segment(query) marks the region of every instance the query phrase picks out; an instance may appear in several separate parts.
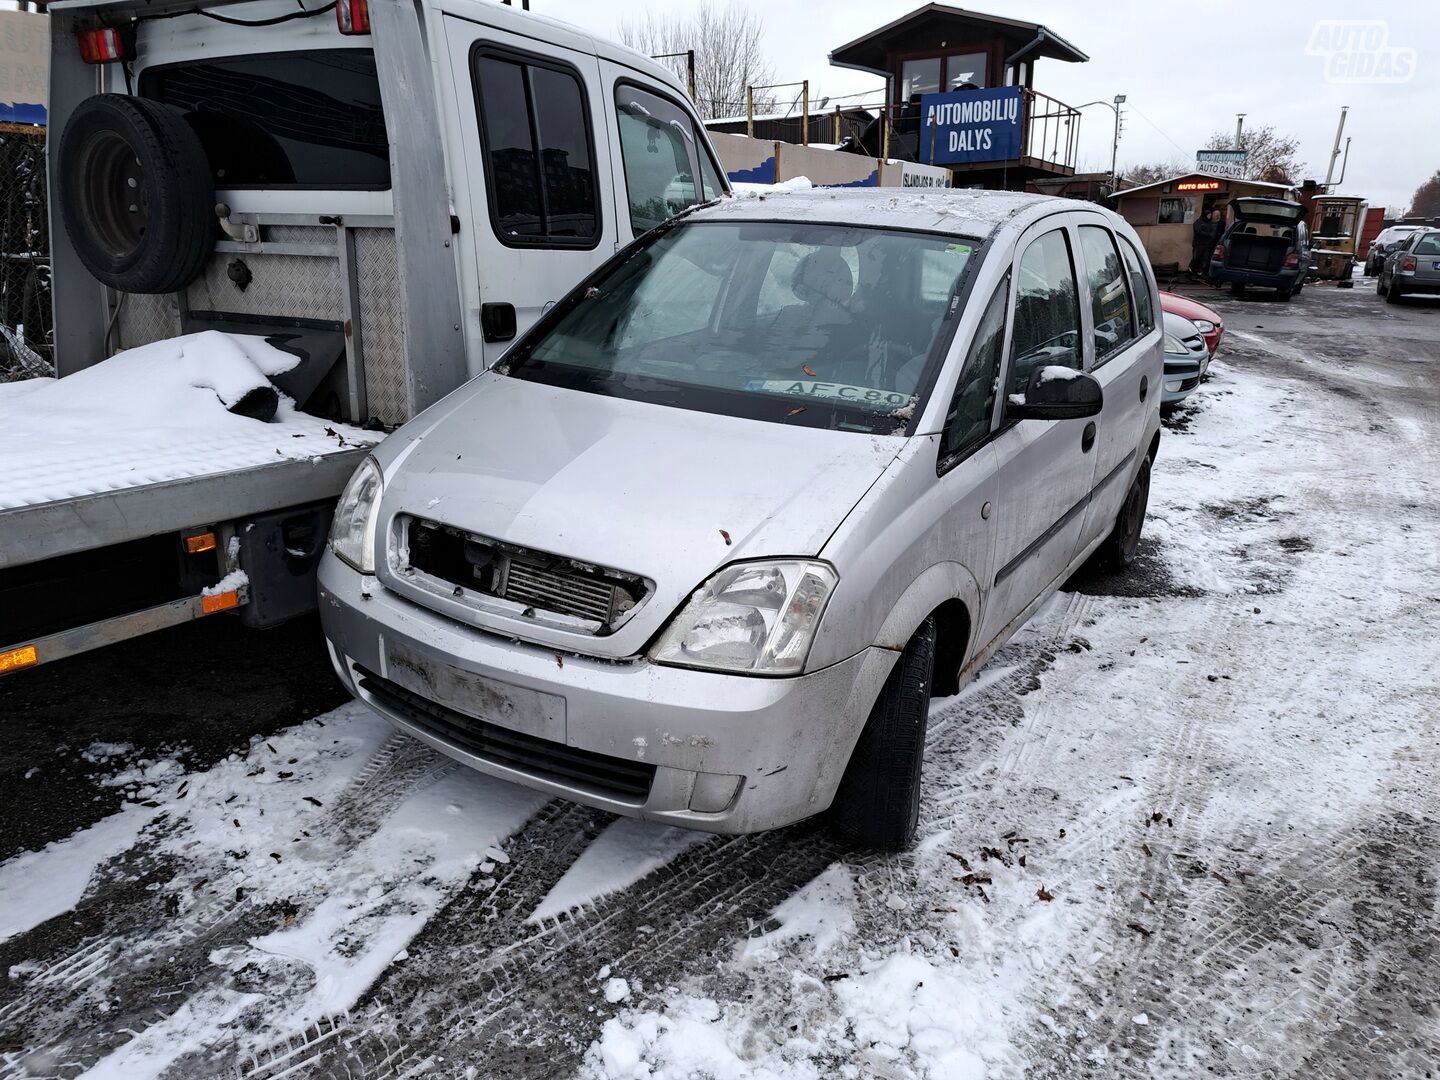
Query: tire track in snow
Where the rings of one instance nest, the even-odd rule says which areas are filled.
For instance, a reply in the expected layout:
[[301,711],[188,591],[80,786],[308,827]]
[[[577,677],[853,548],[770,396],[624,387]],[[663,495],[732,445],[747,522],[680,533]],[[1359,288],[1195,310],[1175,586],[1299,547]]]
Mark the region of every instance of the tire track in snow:
[[[297,905],[278,908],[257,904],[247,878],[239,887],[227,864],[183,864],[170,857],[156,858],[155,850],[180,823],[176,822],[148,837],[109,868],[83,904],[63,918],[91,928],[101,925],[69,952],[40,964],[13,1000],[0,1007],[0,1021],[18,1047],[0,1066],[0,1080],[37,1075],[75,1076],[157,1023],[163,1022],[190,999],[225,982],[226,972],[211,962],[210,953],[286,925],[325,899],[320,893],[301,897]],[[459,767],[406,735],[394,734],[383,743],[341,793],[312,833],[309,844],[347,851],[374,832],[406,797]],[[180,876],[202,883],[193,892],[197,901],[181,915],[172,909],[163,885]],[[7,954],[25,956],[32,941],[54,938],[47,924],[0,946],[0,965],[6,966]],[[110,880],[127,876],[130,865],[156,866],[143,880],[143,888],[111,887]]]

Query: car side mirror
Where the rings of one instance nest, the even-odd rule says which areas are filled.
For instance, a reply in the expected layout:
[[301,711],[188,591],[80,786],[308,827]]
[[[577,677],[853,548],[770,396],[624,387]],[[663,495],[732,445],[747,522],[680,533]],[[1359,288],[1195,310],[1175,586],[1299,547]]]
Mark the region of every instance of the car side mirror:
[[1054,420],[1082,418],[1100,414],[1103,406],[1103,388],[1093,376],[1069,367],[1050,365],[1034,370],[1024,395],[1010,395],[1006,402],[1005,417],[1012,420],[1033,419]]

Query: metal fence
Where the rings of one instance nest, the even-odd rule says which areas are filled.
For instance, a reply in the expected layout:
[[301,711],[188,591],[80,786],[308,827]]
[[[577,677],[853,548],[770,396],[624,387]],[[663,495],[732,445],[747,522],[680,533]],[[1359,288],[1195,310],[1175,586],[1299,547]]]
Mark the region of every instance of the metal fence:
[[0,381],[52,373],[53,323],[51,299],[44,128],[0,122]]

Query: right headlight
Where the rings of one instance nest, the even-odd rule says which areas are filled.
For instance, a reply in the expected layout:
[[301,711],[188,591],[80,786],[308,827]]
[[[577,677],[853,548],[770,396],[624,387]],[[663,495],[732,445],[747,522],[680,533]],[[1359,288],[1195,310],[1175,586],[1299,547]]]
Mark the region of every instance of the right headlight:
[[763,675],[788,675],[802,672],[827,602],[839,578],[833,568],[822,562],[806,560],[769,560],[734,564],[719,571],[695,593],[670,622],[649,653],[655,662],[710,670]]
[[331,549],[337,556],[362,574],[375,574],[374,552],[377,521],[383,486],[381,470],[372,458],[367,457],[352,476],[341,495],[332,521],[329,542]]

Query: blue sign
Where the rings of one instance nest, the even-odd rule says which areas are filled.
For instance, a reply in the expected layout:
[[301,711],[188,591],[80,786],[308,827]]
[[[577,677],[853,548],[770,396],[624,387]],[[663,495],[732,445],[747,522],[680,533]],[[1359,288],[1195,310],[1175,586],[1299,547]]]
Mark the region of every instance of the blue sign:
[[1021,157],[1022,90],[1017,86],[1000,88],[927,94],[921,97],[921,124],[918,159],[922,163],[945,164],[1013,160]]

